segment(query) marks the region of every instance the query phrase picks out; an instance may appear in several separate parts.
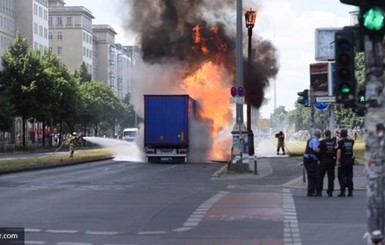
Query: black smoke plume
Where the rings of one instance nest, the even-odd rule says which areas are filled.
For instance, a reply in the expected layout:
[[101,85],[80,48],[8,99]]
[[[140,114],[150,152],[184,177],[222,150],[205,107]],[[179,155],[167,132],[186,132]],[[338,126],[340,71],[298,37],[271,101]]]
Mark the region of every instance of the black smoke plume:
[[[190,70],[185,73],[191,72],[194,67],[199,67],[202,61],[211,61],[222,64],[234,77],[230,86],[235,86],[235,71],[236,13],[236,1],[232,0],[125,0],[125,8],[129,10],[127,14],[127,27],[137,35],[144,62],[151,64],[166,64],[178,62],[187,64]],[[245,62],[244,69],[244,83],[246,94],[246,102],[258,108],[262,105],[264,98],[264,90],[269,84],[269,79],[275,77],[278,71],[277,60],[277,52],[270,42],[257,37],[258,41],[254,42],[255,52],[250,68]],[[200,26],[199,32],[201,36],[197,37],[196,25]],[[203,46],[207,52],[203,54]],[[247,49],[247,44],[243,46]],[[246,32],[246,26],[243,31]]]

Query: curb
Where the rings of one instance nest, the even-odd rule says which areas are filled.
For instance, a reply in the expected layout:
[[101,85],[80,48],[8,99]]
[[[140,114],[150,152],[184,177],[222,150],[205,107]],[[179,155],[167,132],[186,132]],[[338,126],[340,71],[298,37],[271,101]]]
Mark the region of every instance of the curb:
[[10,170],[0,172],[0,176],[3,175],[17,173],[25,172],[30,171],[35,171],[49,169],[64,167],[89,163],[101,161],[110,160],[114,158],[112,157],[104,157],[106,158],[102,158],[87,160],[83,160],[75,162],[59,164],[55,165],[44,166],[33,168],[29,168]]

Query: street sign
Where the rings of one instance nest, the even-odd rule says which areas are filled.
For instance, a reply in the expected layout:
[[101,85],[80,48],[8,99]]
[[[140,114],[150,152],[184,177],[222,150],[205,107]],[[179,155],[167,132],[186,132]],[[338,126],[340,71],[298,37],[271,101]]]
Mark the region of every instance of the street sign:
[[328,89],[328,84],[329,74],[328,76],[329,68],[329,64],[325,62],[323,63],[318,63],[310,64],[310,88],[312,88],[312,94],[316,96],[326,96],[329,94]]
[[230,103],[240,104],[244,104],[245,102],[244,96],[238,96],[234,97],[231,97],[230,99]]
[[336,97],[334,96],[327,96],[323,97],[316,97],[316,102],[323,103],[335,103],[336,101]]
[[329,104],[325,103],[314,101],[314,107],[319,110],[323,110],[327,108],[329,106],[327,105]]

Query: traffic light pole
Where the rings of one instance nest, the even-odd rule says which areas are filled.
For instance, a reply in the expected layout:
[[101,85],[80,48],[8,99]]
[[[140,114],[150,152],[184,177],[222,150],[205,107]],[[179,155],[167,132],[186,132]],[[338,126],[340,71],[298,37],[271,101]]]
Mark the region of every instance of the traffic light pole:
[[384,204],[385,190],[385,133],[384,129],[385,121],[385,101],[383,72],[384,66],[384,53],[383,40],[382,36],[374,36],[364,35],[365,58],[366,72],[366,82],[365,86],[366,90],[365,94],[367,111],[365,117],[365,123],[366,133],[365,137],[366,149],[366,170],[368,181],[367,186],[368,208],[368,234],[371,240],[375,244],[384,244],[384,222],[385,208]]

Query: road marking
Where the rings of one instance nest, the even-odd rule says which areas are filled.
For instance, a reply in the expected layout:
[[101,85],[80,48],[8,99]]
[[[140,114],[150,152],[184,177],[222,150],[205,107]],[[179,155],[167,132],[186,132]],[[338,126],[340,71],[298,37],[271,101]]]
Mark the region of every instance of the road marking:
[[25,245],[43,245],[48,243],[44,241],[25,241]]
[[229,193],[225,191],[221,191],[204,202],[193,212],[183,225],[184,226],[175,229],[172,231],[179,232],[183,232],[188,231],[198,226],[201,221],[206,214],[209,209],[219,200],[227,194]]
[[52,233],[57,233],[70,234],[74,234],[80,232],[77,230],[62,230],[48,229],[49,230],[45,230],[45,232]]
[[25,232],[41,232],[42,230],[41,229],[27,228],[26,227]]
[[60,245],[92,245],[92,243],[86,243],[72,242],[59,242],[55,244]]
[[284,226],[283,231],[284,241],[284,245],[302,245],[298,226],[298,222],[295,204],[294,201],[293,196],[291,193],[290,189],[283,189],[283,201],[282,205],[283,211],[283,218]]
[[138,235],[155,235],[162,234],[166,234],[169,232],[165,231],[147,231],[143,232],[138,232]]
[[118,235],[119,233],[120,232],[108,231],[86,231],[85,234],[94,235]]

